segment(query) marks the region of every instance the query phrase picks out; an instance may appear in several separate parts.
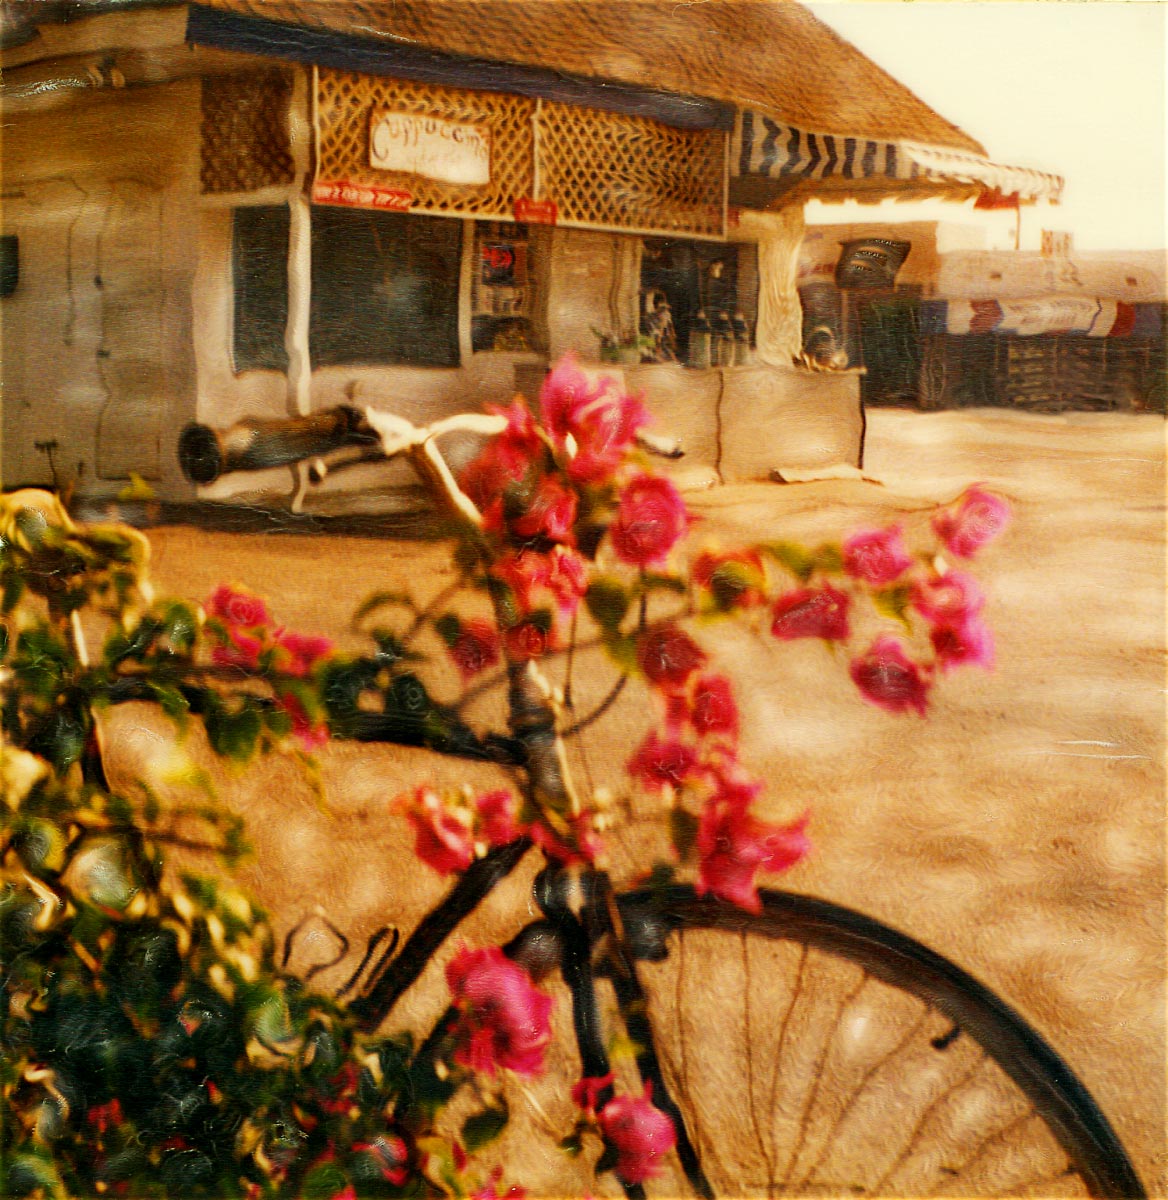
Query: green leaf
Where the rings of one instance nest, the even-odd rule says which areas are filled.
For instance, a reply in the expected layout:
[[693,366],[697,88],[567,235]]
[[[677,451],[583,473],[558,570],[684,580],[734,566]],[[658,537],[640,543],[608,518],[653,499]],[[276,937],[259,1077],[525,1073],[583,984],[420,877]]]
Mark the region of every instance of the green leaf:
[[187,604],[178,601],[167,604],[162,614],[162,631],[174,650],[180,653],[188,653],[193,649],[198,631],[198,624],[193,609]]
[[817,569],[825,572],[839,574],[843,569],[843,562],[842,555],[839,545],[827,543],[819,546],[814,553],[814,564]]
[[182,727],[190,711],[190,703],[178,688],[151,680],[148,685],[155,698],[166,715]]
[[666,591],[678,594],[685,594],[688,585],[684,579],[679,576],[648,572],[644,572],[634,586],[634,592],[639,595],[651,593],[655,591]]
[[675,806],[670,813],[670,830],[673,843],[683,861],[689,860],[694,852],[699,824],[698,818],[680,806]]
[[760,543],[759,549],[788,569],[804,583],[809,579],[815,567],[815,557],[804,547],[795,543],[784,541]]
[[445,613],[434,621],[434,627],[436,631],[448,647],[453,646],[458,640],[461,633],[462,625],[458,617],[452,613]]
[[563,1138],[558,1144],[560,1149],[571,1157],[577,1157],[583,1150],[583,1143],[580,1131],[577,1129]]
[[603,630],[614,632],[619,628],[629,608],[630,598],[624,587],[618,581],[608,577],[599,577],[591,582],[585,596],[585,603],[591,616]]
[[408,593],[393,591],[377,591],[371,595],[359,605],[351,620],[352,627],[356,628],[364,618],[373,612],[385,607],[401,607],[416,612],[416,606],[412,598]]
[[216,753],[239,762],[247,761],[254,753],[262,728],[262,720],[256,704],[245,699],[240,708],[234,713],[216,704],[206,715],[206,727],[209,740]]
[[912,595],[912,586],[907,584],[899,584],[872,593],[872,599],[875,606],[882,614],[900,622],[911,629],[911,623],[906,615]]
[[468,1152],[473,1153],[498,1138],[505,1128],[509,1119],[509,1111],[505,1102],[500,1100],[498,1107],[489,1107],[468,1117],[464,1122],[462,1128],[462,1139]]

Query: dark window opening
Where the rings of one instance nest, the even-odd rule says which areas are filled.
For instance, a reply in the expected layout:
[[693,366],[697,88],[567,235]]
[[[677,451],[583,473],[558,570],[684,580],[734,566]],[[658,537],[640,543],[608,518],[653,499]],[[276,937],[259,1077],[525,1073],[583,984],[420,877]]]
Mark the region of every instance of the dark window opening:
[[458,366],[458,305],[462,222],[446,218],[322,207],[312,209],[312,291],[310,311],[310,346],[313,365],[393,365]]
[[527,351],[535,348],[532,320],[533,283],[527,225],[507,222],[478,222],[476,226],[474,301],[472,317],[472,344],[475,352],[496,350]]
[[757,247],[749,244],[721,244],[670,239],[644,239],[641,274],[642,325],[651,314],[654,304],[662,295],[670,309],[679,360],[684,362],[690,359],[690,333],[696,321],[702,329],[700,312],[715,332],[723,325],[730,331],[738,313],[752,334],[755,325],[757,304]]
[[5,298],[12,295],[16,290],[19,279],[19,252],[18,237],[14,235],[1,235],[0,240],[0,296]]
[[235,371],[262,369],[285,371],[288,365],[285,341],[288,307],[288,282],[287,267],[290,214],[287,205],[236,208],[233,220],[233,270],[234,292],[233,357]]

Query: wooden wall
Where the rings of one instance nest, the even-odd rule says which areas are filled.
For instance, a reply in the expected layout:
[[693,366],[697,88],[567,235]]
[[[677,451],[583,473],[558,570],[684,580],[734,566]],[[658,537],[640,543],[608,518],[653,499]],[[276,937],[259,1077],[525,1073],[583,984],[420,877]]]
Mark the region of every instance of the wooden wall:
[[19,238],[20,279],[15,293],[2,301],[4,413],[3,478],[5,485],[51,481],[47,458],[34,444],[55,439],[59,470],[86,491],[106,494],[120,490],[133,470],[167,495],[184,493],[173,447],[178,428],[195,414],[190,302],[196,247],[189,228],[198,190],[199,81],[191,80],[160,86],[89,93],[67,106],[10,116],[5,130],[3,232]]

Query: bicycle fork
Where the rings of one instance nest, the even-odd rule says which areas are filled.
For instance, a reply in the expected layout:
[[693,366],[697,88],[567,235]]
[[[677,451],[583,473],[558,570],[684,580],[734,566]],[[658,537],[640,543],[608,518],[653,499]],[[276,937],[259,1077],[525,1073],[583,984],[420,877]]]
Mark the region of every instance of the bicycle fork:
[[[577,875],[563,869],[545,868],[535,880],[535,897],[550,926],[542,932],[556,941],[561,974],[571,993],[575,1032],[582,1062],[583,1077],[600,1079],[611,1072],[595,991],[594,949],[605,939],[604,956],[626,1032],[637,1048],[635,1058],[642,1081],[652,1085],[653,1104],[672,1120],[676,1136],[676,1152],[691,1187],[700,1196],[713,1200],[714,1192],[703,1171],[682,1114],[666,1085],[655,1049],[645,995],[636,970],[636,954],[626,935],[611,882],[605,873],[590,871]],[[539,927],[529,927],[508,949],[520,961],[529,954]],[[638,1200],[645,1195],[640,1184],[623,1184],[627,1196]],[[598,1095],[597,1108],[602,1108],[614,1095],[611,1084]],[[654,953],[666,953],[663,944]]]

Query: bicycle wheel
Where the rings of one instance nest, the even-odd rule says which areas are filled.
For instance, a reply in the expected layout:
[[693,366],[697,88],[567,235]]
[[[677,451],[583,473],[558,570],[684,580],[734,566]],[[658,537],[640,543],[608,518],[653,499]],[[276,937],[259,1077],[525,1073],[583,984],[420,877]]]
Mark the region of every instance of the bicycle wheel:
[[[1058,1054],[1006,1004],[950,961],[880,923],[833,903],[791,894],[764,891],[761,915],[751,915],[678,886],[617,898],[644,995],[636,996],[611,973],[632,1039],[641,1044],[641,1073],[650,1079],[656,1071],[678,1107],[708,1185],[716,1195],[1055,1196],[1143,1197],[1145,1191],[1104,1115]],[[660,1181],[671,1195],[688,1182],[677,1163],[675,1177]]]

